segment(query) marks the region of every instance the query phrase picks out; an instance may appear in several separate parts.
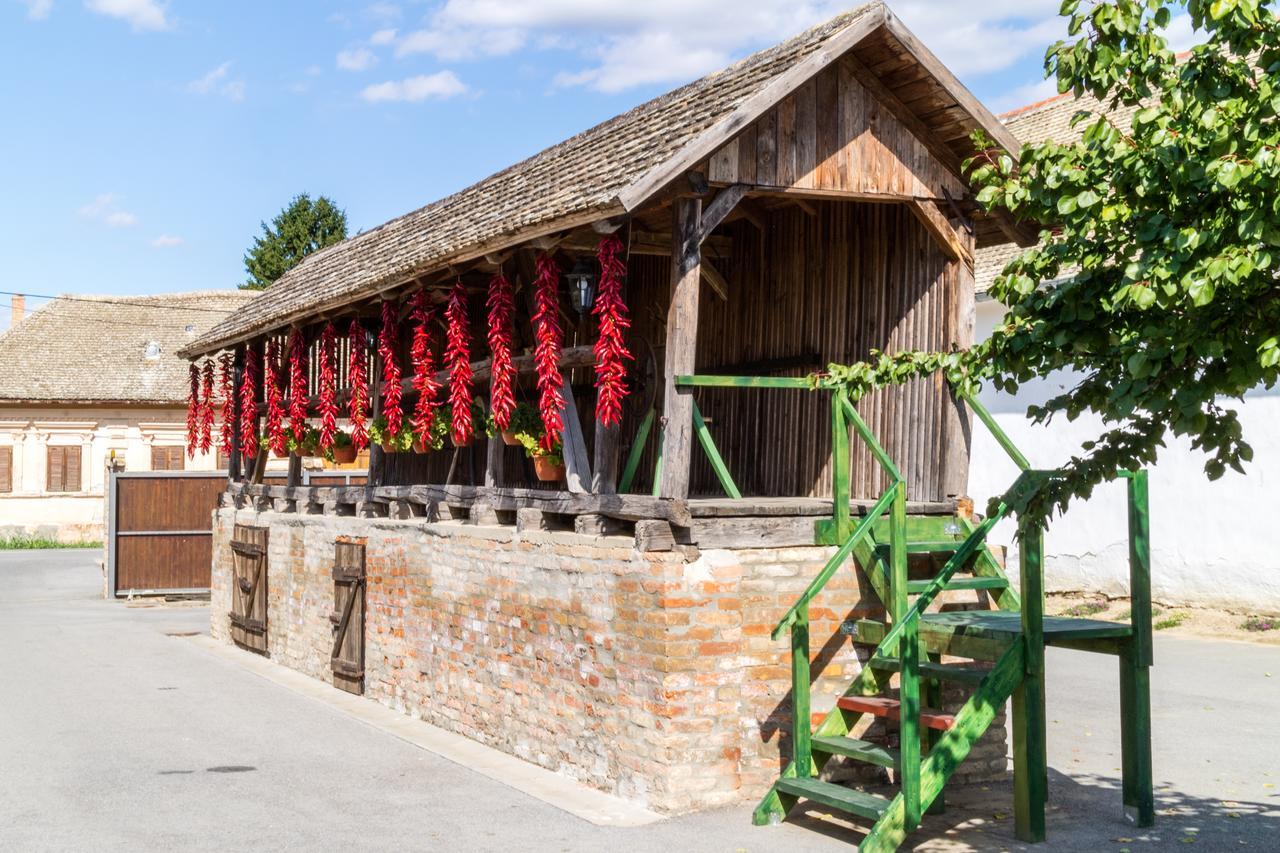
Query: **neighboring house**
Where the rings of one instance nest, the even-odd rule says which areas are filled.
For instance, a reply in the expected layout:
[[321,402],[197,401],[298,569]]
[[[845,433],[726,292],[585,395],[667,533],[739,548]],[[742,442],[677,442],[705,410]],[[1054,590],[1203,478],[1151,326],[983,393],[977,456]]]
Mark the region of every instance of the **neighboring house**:
[[22,297],[14,297],[10,330],[0,336],[0,537],[21,534],[55,536],[64,540],[97,540],[103,538],[104,486],[109,461],[129,471],[190,469],[213,470],[220,465],[215,453],[186,455],[186,402],[189,388],[188,363],[175,353],[254,297],[228,290],[135,297],[61,296],[25,317]]
[[[1253,612],[1280,612],[1280,561],[1263,535],[1240,535],[1241,531],[1268,530],[1275,499],[1273,478],[1280,477],[1280,432],[1273,427],[1280,419],[1280,390],[1257,389],[1241,401],[1226,401],[1239,411],[1245,437],[1256,453],[1245,475],[1232,472],[1211,483],[1203,469],[1205,457],[1185,440],[1170,438],[1151,474],[1153,587],[1156,598],[1168,604],[1236,608]],[[1118,595],[1126,593],[1128,582],[1124,557],[1127,545],[1123,484],[1101,487],[1090,500],[1051,525],[1046,539],[1048,589]],[[1097,437],[1104,429],[1099,418],[1086,415],[1071,423],[1063,417],[1046,426],[1034,426],[1026,416],[1026,408],[1065,391],[1074,380],[1070,374],[1059,374],[1025,384],[1015,396],[988,390],[981,398],[1035,467],[1058,467],[1080,452],[1081,442]],[[1097,111],[1101,105],[1093,98],[1077,100],[1066,94],[1002,115],[1006,127],[1024,143],[1077,140],[1088,124],[1071,127],[1071,117],[1079,110]],[[1006,307],[985,295],[993,280],[1020,250],[1009,244],[982,249],[976,255],[977,339],[985,339],[1001,321]],[[969,488],[979,504],[1011,482],[1014,469],[1000,448],[981,430],[976,430]],[[1127,127],[1135,109],[1112,111],[1112,119]],[[1005,541],[1012,541],[1012,530],[1006,530]]]

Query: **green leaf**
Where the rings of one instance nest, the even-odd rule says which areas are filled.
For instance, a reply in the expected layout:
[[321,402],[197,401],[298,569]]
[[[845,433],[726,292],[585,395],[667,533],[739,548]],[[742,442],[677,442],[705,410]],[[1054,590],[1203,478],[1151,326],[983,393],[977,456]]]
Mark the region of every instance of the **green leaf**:
[[1100,201],[1100,197],[1092,190],[1084,190],[1075,197],[1076,204],[1078,209],[1085,209],[1091,207]]
[[1215,294],[1215,286],[1211,281],[1201,278],[1194,278],[1189,283],[1187,287],[1187,292],[1192,298],[1193,304],[1197,307],[1202,307],[1212,302]]
[[1066,216],[1075,212],[1077,208],[1078,202],[1076,198],[1072,196],[1063,196],[1057,200],[1057,212],[1061,215]]

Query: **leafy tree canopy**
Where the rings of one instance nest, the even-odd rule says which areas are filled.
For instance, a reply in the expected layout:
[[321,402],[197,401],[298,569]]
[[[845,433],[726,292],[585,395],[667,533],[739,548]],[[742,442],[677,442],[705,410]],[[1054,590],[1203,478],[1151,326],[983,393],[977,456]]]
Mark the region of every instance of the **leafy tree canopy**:
[[242,289],[262,290],[267,288],[308,254],[341,241],[347,237],[347,222],[345,213],[326,197],[321,196],[314,200],[306,193],[299,195],[268,224],[261,222],[262,236],[254,238],[253,244],[243,258],[249,278],[241,285]]
[[[1084,136],[1078,143],[1025,146],[1016,162],[978,137],[979,155],[966,163],[981,206],[1045,225],[1040,244],[1009,263],[990,293],[1010,308],[1000,329],[969,352],[880,354],[868,364],[831,367],[829,381],[843,383],[855,394],[941,368],[968,390],[985,381],[1005,391],[1060,369],[1078,379],[1067,391],[1028,411],[1037,423],[1093,412],[1102,417],[1106,429],[1065,466],[1068,475],[1033,492],[1020,508],[1044,516],[1124,469],[1152,463],[1169,434],[1186,437],[1205,454],[1210,479],[1241,466],[1253,456],[1231,403],[1253,388],[1273,386],[1280,368],[1280,120],[1280,25],[1265,0],[1067,0],[1062,5],[1072,40],[1053,44],[1046,56],[1046,73],[1057,77],[1059,91],[1098,97],[1105,111],[1076,115]],[[1203,44],[1177,59],[1160,34],[1175,11],[1186,9]],[[1106,113],[1120,107],[1136,108],[1131,129],[1115,122]]]

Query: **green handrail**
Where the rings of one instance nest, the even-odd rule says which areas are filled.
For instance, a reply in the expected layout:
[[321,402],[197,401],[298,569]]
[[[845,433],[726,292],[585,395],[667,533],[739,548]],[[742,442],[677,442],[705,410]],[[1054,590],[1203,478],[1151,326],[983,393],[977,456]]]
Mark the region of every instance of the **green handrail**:
[[1030,463],[1015,445],[1006,433],[1002,430],[989,411],[978,401],[974,395],[963,392],[957,390],[958,395],[966,402],[1000,445],[1022,471],[1030,470]]
[[852,424],[874,457],[891,479],[905,482],[905,478],[887,453],[882,447],[868,426],[858,413],[847,395],[842,395],[840,399],[846,417]]

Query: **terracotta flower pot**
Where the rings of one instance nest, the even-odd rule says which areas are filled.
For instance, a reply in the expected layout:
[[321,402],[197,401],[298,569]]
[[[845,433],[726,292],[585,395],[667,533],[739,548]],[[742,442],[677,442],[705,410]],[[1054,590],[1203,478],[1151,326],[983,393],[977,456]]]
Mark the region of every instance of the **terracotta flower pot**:
[[541,482],[556,482],[564,480],[566,475],[566,470],[563,463],[556,464],[551,461],[549,457],[535,456],[533,458],[536,478]]
[[415,438],[412,445],[413,452],[417,454],[426,454],[432,450],[422,438]]
[[501,437],[504,444],[510,446],[519,446],[520,442],[516,437],[516,433],[511,430],[503,430],[501,433]]
[[340,447],[334,447],[332,451],[335,464],[350,464],[354,463],[357,455],[355,446],[350,444]]
[[451,434],[450,439],[454,447],[459,448],[463,448],[470,447],[474,441],[474,436],[472,436],[463,441],[459,442],[457,438]]
[[395,444],[391,442],[382,442],[380,445],[384,453],[393,454],[397,452],[397,449]]
[[286,459],[291,455],[287,449],[285,451],[281,451],[273,449],[272,454],[273,458],[280,459]]

